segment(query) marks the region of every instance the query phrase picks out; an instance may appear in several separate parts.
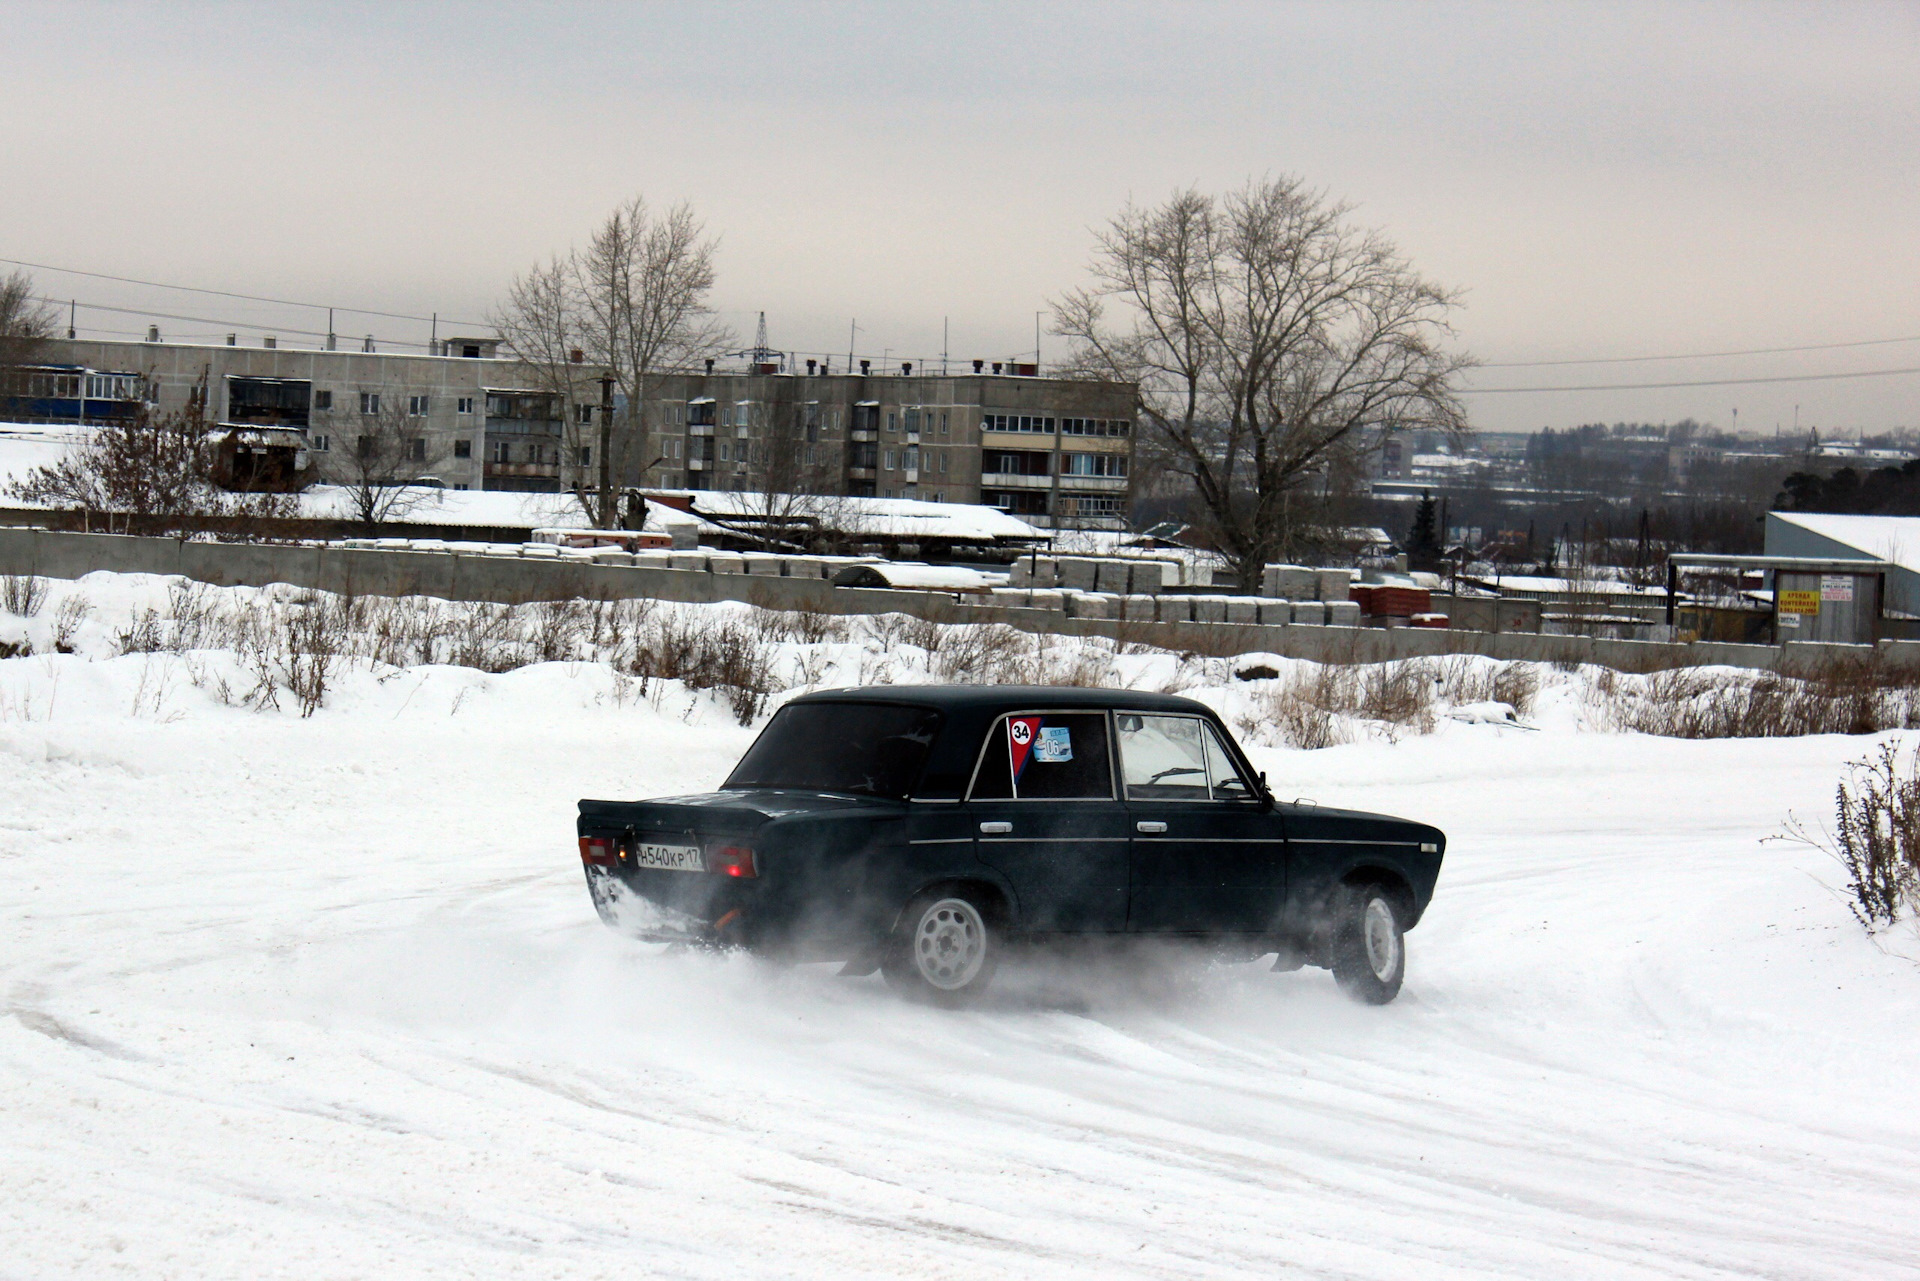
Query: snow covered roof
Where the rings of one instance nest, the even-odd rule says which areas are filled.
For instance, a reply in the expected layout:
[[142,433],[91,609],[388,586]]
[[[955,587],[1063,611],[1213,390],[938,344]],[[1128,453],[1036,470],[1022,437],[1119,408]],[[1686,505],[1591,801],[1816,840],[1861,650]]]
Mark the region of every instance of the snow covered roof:
[[[996,508],[979,505],[865,497],[777,498],[771,505],[765,494],[748,492],[648,490],[646,494],[690,503],[695,515],[710,514],[721,519],[748,521],[770,514],[812,518],[822,526],[847,535],[980,542],[1045,539],[1046,533]],[[671,514],[662,514],[661,519],[672,520]]]
[[[396,523],[515,528],[585,528],[589,523],[578,501],[570,494],[434,489],[418,489],[409,498],[405,511],[388,518]],[[297,495],[301,516],[316,519],[355,519],[351,490],[342,486],[317,485]]]
[[939,566],[910,562],[872,562],[852,565],[833,576],[835,586],[882,586],[892,588],[984,593],[1003,580],[1002,576],[989,577],[972,569],[956,566]]
[[1920,572],[1920,517],[1910,517],[1779,512],[1768,513],[1769,521],[1779,521],[1858,550],[1864,558],[1878,558],[1912,571]]

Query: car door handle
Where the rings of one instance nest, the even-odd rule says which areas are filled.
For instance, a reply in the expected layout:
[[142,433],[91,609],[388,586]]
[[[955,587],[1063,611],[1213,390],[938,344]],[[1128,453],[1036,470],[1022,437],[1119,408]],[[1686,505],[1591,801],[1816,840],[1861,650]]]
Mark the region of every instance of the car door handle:
[[1167,829],[1167,823],[1158,821],[1137,821],[1135,830],[1140,833],[1153,834],[1164,833]]
[[1000,822],[982,822],[979,826],[982,834],[1006,834],[1012,832],[1012,826],[1010,822],[998,821]]

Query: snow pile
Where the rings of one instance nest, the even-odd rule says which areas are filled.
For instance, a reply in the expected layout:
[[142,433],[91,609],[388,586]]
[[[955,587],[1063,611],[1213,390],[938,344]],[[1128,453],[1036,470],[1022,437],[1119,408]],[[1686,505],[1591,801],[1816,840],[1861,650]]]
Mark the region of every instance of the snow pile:
[[[19,1276],[831,1276],[1874,1277],[1910,1274],[1919,1255],[1919,978],[1905,934],[1875,946],[1822,883],[1833,870],[1804,846],[1761,842],[1791,811],[1819,815],[1862,738],[1683,741],[1593,731],[1585,675],[1542,672],[1526,719],[1538,732],[1436,713],[1432,733],[1369,733],[1319,752],[1250,745],[1279,794],[1430,819],[1451,836],[1438,898],[1411,939],[1407,991],[1384,1010],[1348,1005],[1323,972],[1170,963],[1010,970],[984,1009],[954,1015],[899,1003],[877,981],[732,957],[663,954],[604,931],[587,901],[571,831],[576,798],[687,793],[716,784],[753,736],[721,695],[625,677],[608,661],[535,661],[506,670],[355,660],[311,717],[220,701],[214,673],[245,679],[245,659],[219,649],[120,651],[153,609],[159,635],[177,622],[166,580],[97,575],[52,589],[34,618],[0,617],[0,640],[32,640],[34,655],[0,660],[0,897],[7,1018],[0,1019],[0,1250]],[[791,619],[771,645],[784,682],[913,677],[972,640],[892,622]],[[1183,690],[1243,719],[1298,670],[1244,682],[1222,661],[1108,652],[1109,680]],[[53,631],[76,591],[90,606],[57,653]]]

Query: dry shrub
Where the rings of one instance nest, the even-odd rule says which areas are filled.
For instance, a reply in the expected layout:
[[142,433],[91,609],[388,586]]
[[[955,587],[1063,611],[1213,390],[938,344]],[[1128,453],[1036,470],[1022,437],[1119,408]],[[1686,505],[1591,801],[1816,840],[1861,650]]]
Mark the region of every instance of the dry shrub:
[[1920,707],[1911,678],[1874,663],[1841,661],[1798,676],[1684,669],[1652,674],[1633,686],[1619,681],[1605,694],[1597,694],[1603,716],[1612,728],[1669,737],[1697,739],[1763,737],[1793,737],[1817,734],[1871,734],[1891,729],[1920,727]]
[[1531,712],[1540,684],[1538,669],[1528,664],[1507,662],[1494,672],[1491,687],[1492,701],[1505,704],[1513,708],[1516,715],[1525,716]]
[[765,633],[776,639],[806,645],[846,642],[850,634],[847,621],[842,617],[809,607],[788,611],[775,611],[768,614],[764,626]]
[[1822,848],[1839,862],[1847,876],[1846,892],[1850,910],[1871,935],[1920,910],[1920,753],[1902,764],[1895,744],[1882,744],[1877,752],[1850,764],[1836,791],[1836,829],[1832,838],[1810,834],[1796,822],[1789,822],[1786,837]]
[[954,627],[950,636],[930,650],[930,672],[942,683],[995,685],[1031,683],[1028,679],[1032,646],[1028,635],[1004,624],[976,624]]
[[776,686],[769,647],[750,622],[675,611],[656,614],[635,638],[627,663],[628,673],[646,680],[678,680],[691,689],[720,691],[743,727],[758,717]]
[[73,592],[63,599],[56,613],[53,638],[56,652],[64,654],[74,653],[74,642],[80,628],[92,611],[91,605],[84,596]]
[[159,612],[150,607],[136,614],[128,627],[117,632],[115,641],[121,655],[158,652],[168,647]]
[[310,717],[323,703],[339,665],[345,655],[349,639],[347,606],[337,598],[317,596],[296,602],[280,611],[274,638],[277,644],[274,656],[278,676],[295,699],[303,717]]
[[19,617],[28,618],[36,616],[46,601],[48,589],[46,580],[34,575],[0,575],[0,608]]

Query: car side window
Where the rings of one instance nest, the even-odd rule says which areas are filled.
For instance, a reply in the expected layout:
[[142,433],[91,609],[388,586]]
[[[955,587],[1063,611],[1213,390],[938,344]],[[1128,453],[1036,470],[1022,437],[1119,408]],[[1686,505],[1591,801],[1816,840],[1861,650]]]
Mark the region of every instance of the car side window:
[[1205,741],[1202,735],[1203,723],[1195,717],[1118,713],[1116,721],[1125,786],[1129,799],[1204,801],[1210,797]]
[[1112,783],[1105,713],[1029,713],[1004,716],[990,729],[971,796],[975,800],[1002,799],[1112,799]]
[[1208,771],[1214,800],[1239,801],[1251,799],[1256,793],[1249,780],[1244,779],[1232,753],[1223,741],[1217,728],[1206,723],[1203,727],[1207,746]]

